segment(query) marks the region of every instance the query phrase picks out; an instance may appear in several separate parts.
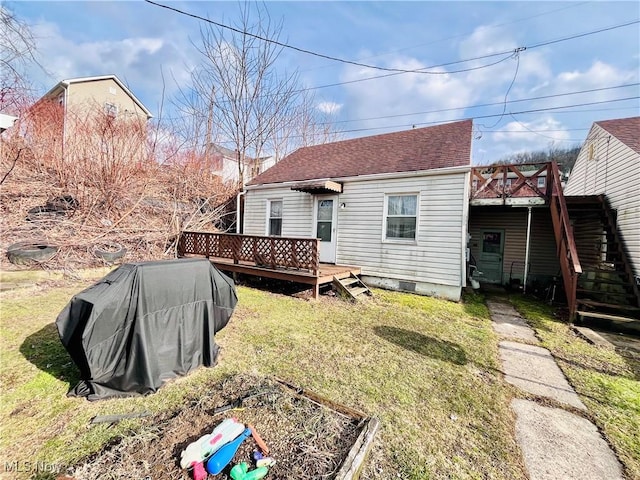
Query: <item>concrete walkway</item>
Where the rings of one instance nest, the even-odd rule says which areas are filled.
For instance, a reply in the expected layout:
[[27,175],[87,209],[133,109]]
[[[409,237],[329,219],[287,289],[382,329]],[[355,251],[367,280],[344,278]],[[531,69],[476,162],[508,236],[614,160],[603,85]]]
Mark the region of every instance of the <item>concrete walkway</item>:
[[514,399],[511,405],[516,417],[516,437],[521,449],[530,480],[602,480],[623,480],[622,468],[615,455],[597,429],[588,419],[571,412],[576,411],[586,411],[586,407],[570,385],[548,350],[539,346],[535,333],[511,305],[496,301],[487,301],[495,330],[503,340],[498,344],[505,380],[525,392],[552,400],[559,407],[566,406],[567,410],[563,408],[551,408],[530,400]]

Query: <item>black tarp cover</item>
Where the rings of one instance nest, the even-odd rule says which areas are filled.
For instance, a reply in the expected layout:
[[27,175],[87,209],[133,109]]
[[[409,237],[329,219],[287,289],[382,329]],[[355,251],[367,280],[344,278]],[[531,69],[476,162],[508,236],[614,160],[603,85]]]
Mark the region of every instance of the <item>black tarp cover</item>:
[[155,392],[165,380],[186,374],[201,365],[215,366],[219,348],[214,341],[214,334],[225,327],[237,303],[237,297],[233,281],[219,271],[206,259],[179,259],[174,260],[125,264],[114,270],[94,285],[74,296],[57,318],[56,324],[62,343],[80,370],[81,380],[68,394],[94,400],[117,396],[128,396]]

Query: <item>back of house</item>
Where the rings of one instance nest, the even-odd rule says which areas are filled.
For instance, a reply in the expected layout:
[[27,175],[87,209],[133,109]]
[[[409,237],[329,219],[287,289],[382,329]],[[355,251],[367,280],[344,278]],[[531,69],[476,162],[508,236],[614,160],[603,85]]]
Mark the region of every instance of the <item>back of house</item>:
[[249,235],[269,235],[320,239],[320,262],[361,266],[363,279],[370,285],[443,297],[458,300],[466,281],[466,248],[469,177],[471,158],[472,120],[466,120],[437,126],[372,136],[301,148],[249,182],[246,188],[243,233]]

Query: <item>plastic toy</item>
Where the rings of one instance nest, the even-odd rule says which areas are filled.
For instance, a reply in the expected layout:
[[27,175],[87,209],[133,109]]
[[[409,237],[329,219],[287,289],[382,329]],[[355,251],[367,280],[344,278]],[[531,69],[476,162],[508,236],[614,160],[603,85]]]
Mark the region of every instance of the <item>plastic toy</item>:
[[[196,465],[203,462],[220,448],[224,445],[233,440],[243,433],[245,426],[234,418],[225,420],[215,428],[211,434],[206,434],[190,444],[181,453],[180,467],[184,469],[189,468],[195,468]],[[194,479],[196,474],[194,471]]]
[[201,462],[194,464],[193,471],[192,470],[193,479],[196,480],[206,480],[208,476],[207,472],[206,471],[202,462]]
[[236,465],[231,469],[230,475],[233,480],[257,480],[261,479],[266,476],[268,472],[268,468],[263,466],[250,471],[248,469],[248,465],[245,461],[241,463]]
[[259,467],[271,467],[275,465],[276,464],[276,460],[274,458],[270,457],[264,457],[257,460],[256,461],[256,466]]
[[255,429],[253,425],[249,424],[246,426],[251,430],[251,434],[254,440],[264,455],[268,455],[269,453],[269,449],[265,442],[263,440]]
[[217,475],[217,474],[221,473],[225,466],[229,464],[242,442],[251,435],[251,430],[247,427],[237,438],[219,448],[206,462],[206,469],[209,474]]

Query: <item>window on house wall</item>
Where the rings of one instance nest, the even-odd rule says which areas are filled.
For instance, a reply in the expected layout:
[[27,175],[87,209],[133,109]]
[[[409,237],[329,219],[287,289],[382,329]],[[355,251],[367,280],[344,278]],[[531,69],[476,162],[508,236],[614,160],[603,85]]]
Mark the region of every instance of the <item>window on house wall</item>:
[[384,220],[385,228],[385,240],[416,240],[416,235],[418,208],[418,194],[406,194],[404,195],[387,195],[385,199],[385,216]]
[[538,188],[544,188],[546,184],[546,177],[538,177],[537,180],[537,184]]
[[505,186],[506,188],[510,188],[512,184],[512,180],[511,178],[507,178],[505,182]]
[[268,235],[273,236],[281,236],[282,232],[282,218],[283,204],[282,200],[268,200]]
[[118,113],[118,109],[117,105],[112,103],[106,102],[104,106],[105,106],[105,111],[106,115],[112,118],[116,117]]

